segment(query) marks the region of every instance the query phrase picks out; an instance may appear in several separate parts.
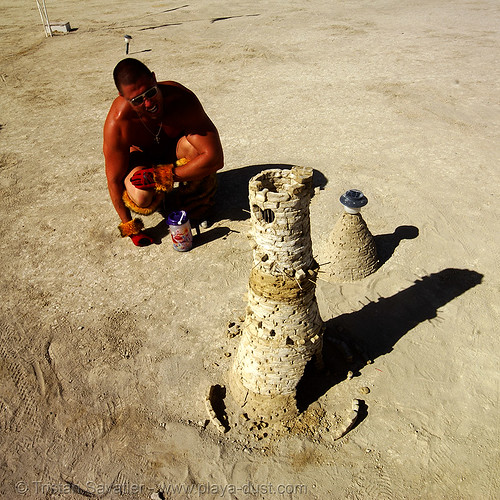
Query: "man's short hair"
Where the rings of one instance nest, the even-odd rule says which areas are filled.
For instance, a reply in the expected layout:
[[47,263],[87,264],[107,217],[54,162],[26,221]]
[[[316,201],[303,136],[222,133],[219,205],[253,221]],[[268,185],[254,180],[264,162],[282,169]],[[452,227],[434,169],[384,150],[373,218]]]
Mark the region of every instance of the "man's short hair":
[[146,65],[137,59],[131,58],[126,58],[119,62],[115,67],[113,73],[114,82],[118,90],[121,91],[122,86],[132,84],[144,76],[148,77],[152,76],[152,73]]

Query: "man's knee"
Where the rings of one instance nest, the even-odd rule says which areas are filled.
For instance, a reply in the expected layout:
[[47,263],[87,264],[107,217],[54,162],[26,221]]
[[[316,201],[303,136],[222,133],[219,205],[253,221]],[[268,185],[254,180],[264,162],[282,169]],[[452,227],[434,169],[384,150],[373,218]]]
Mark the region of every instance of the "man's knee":
[[178,159],[182,158],[186,158],[190,160],[194,159],[199,154],[197,150],[191,145],[185,136],[184,136],[179,139],[177,144],[176,151],[176,156]]
[[148,190],[142,190],[137,188],[132,184],[130,180],[134,173],[146,167],[142,166],[139,166],[132,169],[126,177],[124,182],[125,188],[131,200],[139,207],[149,207],[153,200],[155,192]]
[[135,189],[132,193],[128,190],[127,191],[130,197],[138,207],[145,208],[149,207],[153,201],[154,195],[154,191],[148,191]]

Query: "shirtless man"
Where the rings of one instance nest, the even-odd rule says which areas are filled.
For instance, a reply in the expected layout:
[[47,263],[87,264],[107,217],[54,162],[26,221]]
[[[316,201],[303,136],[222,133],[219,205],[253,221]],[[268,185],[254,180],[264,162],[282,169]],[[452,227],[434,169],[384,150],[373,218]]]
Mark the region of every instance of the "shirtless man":
[[[112,203],[121,221],[119,228],[122,237],[129,236],[137,247],[151,244],[154,240],[142,232],[143,224],[140,218],[132,218],[130,210],[147,216],[156,210],[162,202],[168,202],[172,210],[186,210],[191,220],[203,221],[208,209],[212,206],[216,187],[215,172],[223,167],[223,153],[217,129],[205,113],[197,97],[185,87],[173,81],[157,82],[155,75],[142,62],[128,57],[119,63],[112,72],[119,95],[114,101],[105,121],[103,147],[108,187]],[[178,182],[179,186],[174,189],[174,182]]]

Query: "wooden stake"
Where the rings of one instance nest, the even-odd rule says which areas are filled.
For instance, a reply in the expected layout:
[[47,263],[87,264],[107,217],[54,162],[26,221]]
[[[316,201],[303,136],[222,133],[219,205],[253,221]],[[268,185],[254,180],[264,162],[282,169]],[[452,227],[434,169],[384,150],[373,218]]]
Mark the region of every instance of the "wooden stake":
[[45,36],[48,37],[48,36],[52,37],[53,35],[49,20],[45,3],[45,0],[42,0],[42,6],[40,5],[39,0],[36,0],[36,2],[39,12],[44,28]]

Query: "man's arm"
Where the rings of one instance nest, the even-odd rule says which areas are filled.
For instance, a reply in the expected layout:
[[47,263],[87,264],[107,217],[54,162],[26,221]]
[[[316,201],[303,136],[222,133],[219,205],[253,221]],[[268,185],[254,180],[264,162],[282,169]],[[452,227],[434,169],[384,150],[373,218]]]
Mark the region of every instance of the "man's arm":
[[129,210],[125,205],[122,199],[124,188],[124,180],[128,171],[129,153],[129,147],[124,143],[120,128],[116,122],[117,121],[107,118],[104,128],[104,133],[103,150],[105,158],[105,168],[109,193],[111,200],[116,211],[122,222],[129,222],[132,218]]
[[177,153],[178,158],[186,157],[190,160],[186,165],[182,166],[176,167],[174,173],[174,180],[181,181],[199,180],[215,172],[223,167],[224,162],[223,151],[218,132],[215,126],[206,114],[197,98],[192,94],[189,105],[185,109],[182,118],[183,131],[185,135],[178,144]]
[[140,219],[132,219],[129,209],[125,205],[122,199],[124,188],[124,180],[128,171],[129,153],[129,148],[122,139],[120,130],[116,123],[110,123],[107,119],[104,130],[104,142],[103,147],[105,158],[105,164],[108,188],[113,205],[122,222],[118,227],[122,237],[129,236],[135,245],[140,247],[149,245],[153,242],[152,238],[146,235],[142,232],[143,224]]

